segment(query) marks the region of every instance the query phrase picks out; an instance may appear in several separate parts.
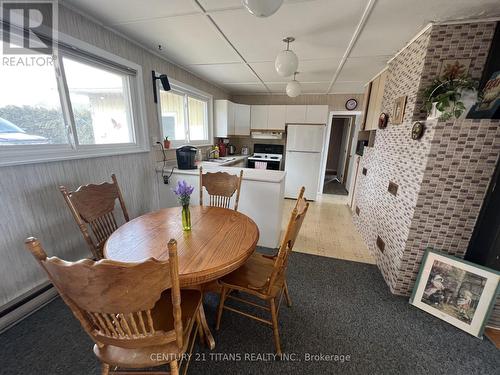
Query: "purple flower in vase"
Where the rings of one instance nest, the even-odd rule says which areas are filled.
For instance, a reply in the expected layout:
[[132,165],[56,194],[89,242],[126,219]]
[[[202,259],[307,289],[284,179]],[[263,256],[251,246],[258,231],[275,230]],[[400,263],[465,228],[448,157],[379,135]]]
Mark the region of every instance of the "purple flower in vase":
[[179,201],[182,206],[189,205],[190,199],[190,197],[194,190],[194,187],[187,184],[188,183],[184,180],[178,182],[177,186],[173,191],[177,196]]

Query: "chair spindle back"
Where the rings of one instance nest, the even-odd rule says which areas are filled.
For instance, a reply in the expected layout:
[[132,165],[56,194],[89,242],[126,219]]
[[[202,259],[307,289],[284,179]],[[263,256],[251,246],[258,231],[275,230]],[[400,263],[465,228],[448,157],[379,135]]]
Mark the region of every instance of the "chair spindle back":
[[[106,182],[99,184],[90,184],[81,186],[75,191],[68,191],[65,186],[60,186],[60,190],[74,217],[95,259],[102,259],[103,256],[102,251],[104,244],[109,237],[118,227],[114,212],[116,200],[118,199],[122,210],[125,221],[129,221],[129,217],[122,194],[117,181],[116,176],[112,174],[112,183]],[[89,227],[94,239],[89,233],[88,226]]]
[[[139,263],[123,263],[105,259],[98,261],[86,259],[75,262],[68,262],[55,257],[48,258],[39,241],[32,237],[25,241],[26,246],[44,269],[66,303],[80,322],[85,330],[98,345],[106,344],[132,348],[154,345],[159,345],[175,341],[180,349],[183,345],[183,328],[181,312],[177,251],[177,243],[173,239],[168,243],[169,261],[161,261],[151,258]],[[173,311],[174,329],[167,332],[159,329],[158,318],[152,309],[166,289],[171,289]]]
[[236,191],[236,194],[234,206],[234,210],[237,211],[238,207],[243,171],[241,171],[239,177],[225,172],[207,173],[203,174],[202,168],[200,168],[200,205],[203,205],[203,188],[204,186],[209,196],[209,205],[215,207],[230,208],[230,200]]
[[304,197],[305,187],[302,187],[293,210],[284,236],[276,257],[273,270],[268,280],[268,291],[270,292],[275,282],[285,273],[288,262],[288,258],[292,250],[296,240],[309,206]]

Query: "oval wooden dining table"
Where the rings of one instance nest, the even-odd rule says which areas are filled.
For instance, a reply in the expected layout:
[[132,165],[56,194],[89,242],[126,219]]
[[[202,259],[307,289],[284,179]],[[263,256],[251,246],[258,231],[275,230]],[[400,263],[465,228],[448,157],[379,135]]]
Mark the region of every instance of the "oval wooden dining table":
[[[187,232],[183,231],[181,217],[181,207],[163,209],[140,216],[120,226],[108,239],[104,246],[103,251],[105,258],[123,262],[137,262],[152,257],[158,259],[168,259],[168,250],[167,245],[170,239],[175,239],[177,243],[179,270],[179,279],[181,287],[195,287],[216,280],[241,266],[251,255],[255,250],[259,237],[258,227],[252,219],[245,215],[236,211],[223,208],[204,206],[190,206],[192,230]],[[216,345],[205,321],[203,327],[208,344],[212,348]]]

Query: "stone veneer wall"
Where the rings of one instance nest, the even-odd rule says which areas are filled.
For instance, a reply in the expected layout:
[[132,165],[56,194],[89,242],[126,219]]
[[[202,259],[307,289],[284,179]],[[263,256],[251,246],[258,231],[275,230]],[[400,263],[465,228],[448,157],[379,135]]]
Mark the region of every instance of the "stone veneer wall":
[[[354,214],[354,221],[370,250],[375,256],[379,267],[392,292],[396,292],[400,263],[403,256],[418,196],[433,133],[433,127],[429,128],[420,142],[415,142],[409,137],[420,80],[424,67],[425,57],[430,38],[431,30],[428,30],[391,61],[388,67],[388,74],[383,99],[383,110],[391,114],[393,100],[403,95],[408,95],[403,124],[397,125],[390,124],[386,129],[377,131],[374,147],[365,149],[359,170],[367,168],[367,175],[359,174],[355,200],[355,204],[359,209],[359,216]],[[390,195],[387,190],[390,180],[399,186],[397,196]],[[385,249],[383,253],[376,246],[377,235],[381,237],[385,243]]]
[[[388,79],[385,87],[382,107],[385,112],[391,113],[394,99],[403,95],[408,95],[404,121],[401,125],[389,125],[385,130],[378,130],[374,147],[368,149],[362,159],[362,166],[368,170],[367,176],[360,174],[356,197],[356,204],[360,210],[359,216],[355,215],[354,220],[370,250],[376,257],[380,269],[392,292],[401,295],[409,295],[413,288],[425,248],[432,247],[459,257],[464,256],[500,152],[500,120],[458,120],[451,122],[426,121],[426,134],[418,141],[411,140],[409,136],[413,121],[425,119],[422,92],[438,74],[443,59],[471,58],[469,73],[476,80],[481,77],[495,28],[495,22],[433,26],[413,42],[389,64]],[[500,325],[500,305],[498,301],[491,320],[492,325]],[[396,197],[387,192],[389,180],[399,185]],[[385,243],[384,253],[380,251],[375,244],[378,235]]]

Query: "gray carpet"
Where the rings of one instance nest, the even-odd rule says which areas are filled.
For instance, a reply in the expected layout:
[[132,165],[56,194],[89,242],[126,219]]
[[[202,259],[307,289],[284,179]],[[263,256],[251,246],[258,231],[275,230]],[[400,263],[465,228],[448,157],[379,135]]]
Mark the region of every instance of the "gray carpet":
[[[294,253],[290,260],[288,279],[294,306],[290,309],[283,304],[280,315],[282,347],[295,361],[266,361],[245,357],[245,353],[263,356],[273,352],[272,330],[259,323],[227,311],[224,313],[221,330],[214,333],[216,348],[213,352],[197,348],[198,354],[194,356],[188,374],[333,374],[500,374],[500,353],[487,339],[479,340],[409,305],[408,299],[391,295],[376,266],[298,253]],[[12,375],[99,374],[99,364],[93,354],[91,342],[63,302],[59,298],[0,336],[0,374]],[[307,353],[350,355],[349,361],[305,361]],[[209,294],[205,308],[209,324],[213,326],[218,297]],[[234,360],[223,355],[232,354]]]

